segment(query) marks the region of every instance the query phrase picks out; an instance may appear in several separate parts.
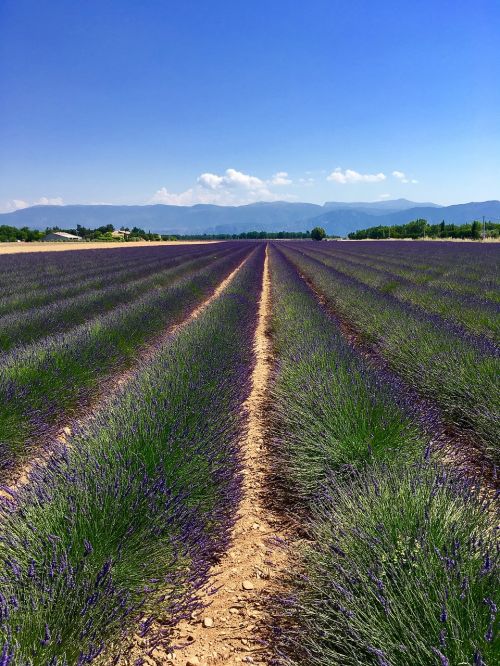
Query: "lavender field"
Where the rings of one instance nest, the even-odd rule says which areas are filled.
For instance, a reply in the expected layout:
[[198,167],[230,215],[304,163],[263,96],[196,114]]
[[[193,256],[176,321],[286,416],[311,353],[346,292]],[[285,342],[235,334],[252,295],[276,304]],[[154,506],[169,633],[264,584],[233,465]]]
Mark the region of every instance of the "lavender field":
[[104,664],[208,666],[243,663],[312,666],[494,666],[500,662],[498,537],[500,249],[496,244],[433,242],[227,241],[222,243],[14,254],[0,258],[0,665],[26,666]]

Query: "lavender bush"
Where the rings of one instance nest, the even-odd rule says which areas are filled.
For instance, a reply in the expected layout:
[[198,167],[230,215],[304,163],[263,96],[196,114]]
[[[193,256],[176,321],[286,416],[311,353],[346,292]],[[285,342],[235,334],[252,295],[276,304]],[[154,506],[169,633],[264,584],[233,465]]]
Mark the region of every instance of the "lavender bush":
[[200,253],[191,246],[178,246],[129,248],[121,246],[111,250],[80,250],[76,252],[42,252],[15,254],[2,257],[2,269],[0,273],[0,315],[54,302],[61,299],[73,296],[79,291],[102,288],[111,284],[122,283],[151,273],[185,256],[192,256]]
[[273,381],[273,407],[270,417],[273,430],[274,476],[285,491],[284,499],[301,517],[302,547],[289,554],[294,560],[285,596],[276,599],[269,611],[275,615],[273,650],[278,663],[305,666],[493,666],[500,657],[497,610],[500,585],[497,540],[498,503],[488,490],[479,497],[477,480],[467,481],[434,463],[427,431],[433,431],[406,391],[398,395],[398,378],[390,372],[367,366],[366,360],[348,347],[335,320],[322,310],[290,261],[279,251],[281,244],[271,250],[272,338],[277,357]]
[[500,305],[474,295],[464,295],[442,285],[427,285],[397,274],[378,265],[372,266],[366,260],[354,261],[342,252],[332,252],[329,247],[327,251],[306,250],[306,254],[318,259],[337,270],[385,293],[389,293],[398,300],[404,303],[408,302],[416,307],[415,313],[421,307],[423,315],[432,313],[455,324],[456,330],[464,337],[471,335],[491,337],[498,342],[500,338]]
[[374,466],[339,483],[338,479],[326,485],[320,498],[313,504],[309,544],[304,553],[303,573],[292,581],[298,593],[287,600],[286,620],[291,629],[279,639],[285,662],[313,666],[460,666],[494,666],[500,659],[498,606],[500,586],[498,545],[492,525],[492,510],[498,518],[498,510],[478,499],[466,482],[429,463],[422,462],[412,466]]
[[499,302],[498,290],[500,286],[500,276],[498,271],[500,250],[496,244],[459,243],[453,242],[435,242],[427,243],[399,241],[378,241],[335,244],[327,246],[328,252],[377,268],[381,267],[404,277],[418,284],[450,290],[462,295],[468,295],[480,301]]

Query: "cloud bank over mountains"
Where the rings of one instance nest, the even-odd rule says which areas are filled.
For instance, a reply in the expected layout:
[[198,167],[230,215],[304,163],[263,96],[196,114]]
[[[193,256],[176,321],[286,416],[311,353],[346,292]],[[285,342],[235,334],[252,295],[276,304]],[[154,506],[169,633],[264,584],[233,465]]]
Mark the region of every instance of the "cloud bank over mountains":
[[18,199],[14,199],[7,201],[4,207],[5,212],[9,212],[26,208],[33,206],[50,205],[62,206],[64,203],[62,197],[54,197],[52,198],[43,196],[37,200],[30,202],[24,200]]
[[[209,172],[201,173],[193,184],[184,191],[174,192],[165,186],[161,187],[148,199],[142,203],[149,204],[161,204],[181,206],[192,206],[198,204],[209,204],[227,206],[237,206],[260,202],[273,202],[280,201],[293,202],[303,198],[296,194],[306,188],[319,181],[306,172],[306,176],[292,178],[287,171],[279,170],[266,179],[229,167],[221,174]],[[407,185],[417,184],[418,180],[409,177],[402,170],[392,170],[390,177],[381,171],[376,173],[362,173],[352,169],[337,168],[327,175],[321,175],[321,179],[333,184],[343,186],[366,184],[370,186],[386,182],[392,177],[394,182]],[[55,205],[59,206],[66,205],[61,196],[53,197],[43,196],[31,202],[20,198],[14,198],[4,203],[0,211],[9,212],[33,206]],[[390,196],[386,194],[376,194],[373,198],[385,199]]]
[[374,183],[384,181],[386,180],[386,175],[382,172],[375,174],[362,174],[350,169],[343,170],[338,166],[327,178],[327,180],[341,184],[356,183]]
[[294,201],[297,197],[295,195],[280,191],[273,191],[272,187],[280,187],[293,184],[286,171],[280,171],[272,175],[270,179],[265,180],[253,175],[247,174],[232,168],[228,168],[223,175],[208,172],[200,174],[195,185],[181,193],[169,192],[166,187],[159,188],[153,196],[150,203],[158,203],[178,205],[192,205],[201,203],[223,205],[239,205],[252,203],[258,201],[265,201],[269,202],[281,200]]
[[[194,185],[183,192],[177,193],[169,191],[166,187],[161,187],[155,193],[148,203],[157,203],[188,206],[198,204],[233,205],[243,205],[261,201],[267,202],[280,201],[296,201],[298,196],[280,188],[293,185],[300,186],[309,185],[314,182],[314,178],[299,178],[294,182],[287,171],[278,171],[269,178],[265,179],[239,171],[233,168],[228,168],[222,175],[208,172],[201,174]],[[387,180],[387,176],[382,172],[371,174],[364,174],[354,170],[338,167],[325,177],[327,181],[342,185],[366,183],[380,183]],[[417,184],[418,180],[407,178],[405,173],[399,170],[393,170],[391,176],[403,184]]]

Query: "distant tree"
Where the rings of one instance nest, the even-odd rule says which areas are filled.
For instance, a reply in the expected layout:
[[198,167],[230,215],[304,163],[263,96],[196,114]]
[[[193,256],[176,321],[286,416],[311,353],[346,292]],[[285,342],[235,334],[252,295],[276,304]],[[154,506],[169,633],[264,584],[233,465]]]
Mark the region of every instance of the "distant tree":
[[481,229],[480,224],[479,222],[475,220],[472,224],[471,229],[471,236],[473,239],[477,239],[481,238]]
[[311,238],[316,241],[320,241],[324,239],[326,237],[326,233],[324,229],[320,227],[316,227],[312,229],[311,234]]
[[20,241],[29,242],[39,240],[46,234],[40,231],[31,230],[27,227],[18,228],[5,225],[0,225],[0,242],[13,242]]

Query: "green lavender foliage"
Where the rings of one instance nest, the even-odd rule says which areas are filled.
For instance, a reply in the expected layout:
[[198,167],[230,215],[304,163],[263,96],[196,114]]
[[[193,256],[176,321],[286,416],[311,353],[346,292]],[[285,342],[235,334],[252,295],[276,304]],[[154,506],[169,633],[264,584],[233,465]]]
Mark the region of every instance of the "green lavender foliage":
[[350,479],[328,486],[312,508],[309,544],[304,553],[304,574],[291,581],[297,591],[289,606],[289,619],[298,629],[292,629],[287,639],[287,652],[293,654],[292,662],[306,666],[495,666],[500,659],[499,619],[497,609],[500,602],[499,560],[495,533],[491,526],[494,508],[480,501],[464,481],[450,476],[430,463],[422,462],[412,466],[391,465],[386,467],[375,465]]
[[500,460],[499,440],[498,436],[500,423],[499,358],[490,341],[481,344],[457,335],[453,329],[429,317],[419,316],[406,304],[400,303],[389,295],[369,288],[350,277],[344,276],[305,254],[300,249],[288,247],[283,251],[325,297],[331,306],[354,325],[361,334],[417,392],[435,401],[448,421],[455,426],[469,431],[481,445],[484,453],[491,463],[498,464]]
[[[331,244],[324,250],[307,253],[335,269],[385,293],[389,293],[400,301],[410,303],[430,313],[435,313],[460,325],[478,335],[484,335],[500,342],[500,308],[495,304],[483,299],[479,281],[475,281],[468,276],[467,282],[476,286],[476,294],[465,297],[454,289],[447,288],[444,284],[449,279],[448,275],[434,286],[427,286],[421,282],[416,283],[420,272],[409,263],[406,267],[407,278],[401,276],[391,267],[387,268],[380,262],[366,256],[358,257],[336,248],[332,251]],[[465,280],[461,275],[462,286]]]
[[405,411],[404,400],[396,401],[389,387],[383,383],[381,374],[371,371],[361,359],[350,350],[338,327],[318,305],[312,293],[300,279],[291,265],[286,263],[276,250],[271,249],[272,315],[271,330],[278,363],[272,389],[274,433],[286,473],[284,481],[302,495],[313,497],[333,469],[349,471],[351,467],[362,466],[373,459],[386,460],[397,456],[411,461],[425,449],[425,441],[419,429]]

